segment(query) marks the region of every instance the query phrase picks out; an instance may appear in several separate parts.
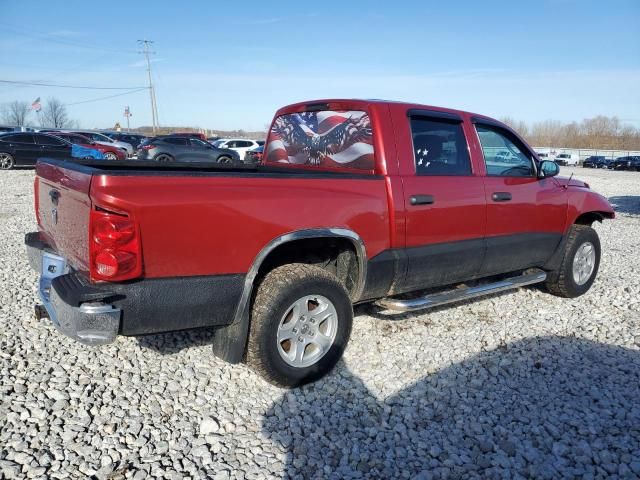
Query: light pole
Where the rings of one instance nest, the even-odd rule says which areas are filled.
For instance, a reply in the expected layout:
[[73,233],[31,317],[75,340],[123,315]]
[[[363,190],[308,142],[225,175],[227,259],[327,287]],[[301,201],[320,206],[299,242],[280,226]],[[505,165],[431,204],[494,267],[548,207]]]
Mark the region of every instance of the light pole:
[[154,42],[145,39],[143,40],[138,40],[138,43],[144,47],[142,52],[145,56],[147,66],[149,89],[151,106],[152,120],[152,129],[155,136],[158,125],[158,121],[157,108],[154,88],[153,85],[151,71],[151,67],[149,55],[154,52],[150,52],[150,45]]

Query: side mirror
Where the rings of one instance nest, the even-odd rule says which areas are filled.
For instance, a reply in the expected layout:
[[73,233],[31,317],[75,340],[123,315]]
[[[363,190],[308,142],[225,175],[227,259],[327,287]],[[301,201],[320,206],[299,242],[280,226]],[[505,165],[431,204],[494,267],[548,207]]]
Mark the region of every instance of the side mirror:
[[545,160],[539,163],[539,167],[538,178],[546,178],[556,176],[558,175],[560,170],[558,165],[553,161]]

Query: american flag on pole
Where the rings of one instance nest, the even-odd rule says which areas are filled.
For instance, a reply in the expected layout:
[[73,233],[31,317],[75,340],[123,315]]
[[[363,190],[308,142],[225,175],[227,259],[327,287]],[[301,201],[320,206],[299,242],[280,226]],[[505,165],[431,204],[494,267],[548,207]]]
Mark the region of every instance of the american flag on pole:
[[40,97],[38,97],[31,105],[31,110],[33,110],[37,112],[41,111],[42,108],[41,103]]
[[282,115],[276,119],[271,130],[266,152],[265,163],[282,163],[328,167],[337,167],[370,170],[374,170],[374,154],[371,124],[368,115],[361,111],[319,111]]

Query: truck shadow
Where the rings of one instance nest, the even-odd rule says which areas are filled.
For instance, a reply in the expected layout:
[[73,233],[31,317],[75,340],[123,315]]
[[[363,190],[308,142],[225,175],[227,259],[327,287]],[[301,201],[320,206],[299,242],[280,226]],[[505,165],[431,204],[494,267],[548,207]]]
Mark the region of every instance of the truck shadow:
[[640,351],[578,339],[551,336],[526,339],[493,351],[484,352],[425,377],[388,398],[379,399],[342,364],[326,379],[303,388],[286,392],[266,413],[262,422],[263,434],[286,450],[285,478],[560,478],[583,476],[633,478],[640,474],[640,402]]
[[201,346],[211,345],[216,331],[212,328],[200,328],[196,329],[156,334],[141,336],[137,338],[138,343],[141,347],[153,350],[163,355],[169,355],[177,353],[184,349]]
[[608,198],[609,201],[612,205],[617,213],[622,213],[634,215],[640,215],[640,196],[613,196]]

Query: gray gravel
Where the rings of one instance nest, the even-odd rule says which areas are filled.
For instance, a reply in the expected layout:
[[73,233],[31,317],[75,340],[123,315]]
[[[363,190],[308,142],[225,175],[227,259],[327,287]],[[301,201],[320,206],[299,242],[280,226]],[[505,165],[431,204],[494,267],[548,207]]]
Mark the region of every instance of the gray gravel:
[[338,369],[326,379],[298,391],[284,391],[269,385],[244,366],[229,366],[211,355],[209,331],[119,339],[115,344],[98,349],[82,346],[58,334],[48,321],[36,321],[31,310],[36,299],[36,276],[28,267],[22,243],[24,233],[34,229],[31,170],[0,173],[0,477],[23,478],[208,478],[216,479],[282,477],[313,478],[640,478],[640,255],[640,174],[576,169],[575,174],[612,199],[618,210],[618,219],[597,227],[605,250],[599,277],[589,294],[574,300],[554,298],[533,287],[419,315],[406,315],[393,322],[372,307],[359,307],[350,345]]

